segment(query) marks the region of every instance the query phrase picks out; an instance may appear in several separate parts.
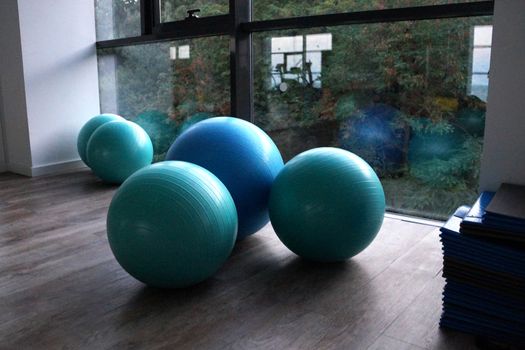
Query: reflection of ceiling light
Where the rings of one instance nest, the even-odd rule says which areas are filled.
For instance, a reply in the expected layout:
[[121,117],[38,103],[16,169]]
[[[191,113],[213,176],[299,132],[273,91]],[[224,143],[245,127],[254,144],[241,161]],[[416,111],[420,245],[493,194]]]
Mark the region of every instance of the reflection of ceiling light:
[[169,53],[171,61],[172,60],[176,60],[177,58],[177,47],[173,46],[169,48]]
[[182,59],[189,59],[190,57],[190,46],[188,45],[183,45],[181,46],[173,46],[169,48],[169,52],[170,58],[171,60]]
[[272,52],[301,52],[303,49],[303,36],[295,36],[293,37],[271,37],[271,46]]
[[332,50],[332,33],[327,33],[325,34],[316,34],[306,35],[306,51],[328,51]]
[[178,51],[178,55],[179,59],[189,59],[190,57],[190,46],[188,45],[182,45],[184,46],[179,46]]

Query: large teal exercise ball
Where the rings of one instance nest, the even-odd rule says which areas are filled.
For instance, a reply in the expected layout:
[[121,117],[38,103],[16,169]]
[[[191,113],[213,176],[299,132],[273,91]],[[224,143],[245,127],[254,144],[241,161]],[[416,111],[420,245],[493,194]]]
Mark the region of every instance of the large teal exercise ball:
[[166,160],[178,160],[190,162],[201,166],[209,170],[223,182],[231,194],[236,205],[239,221],[238,239],[242,239],[256,232],[269,222],[268,201],[273,181],[283,166],[283,160],[277,146],[265,132],[253,124],[241,119],[229,117],[216,117],[199,122],[189,128],[175,140],[166,155]]
[[363,159],[352,153],[341,149],[327,147],[314,149],[301,153],[288,162],[275,180],[270,196],[269,209],[271,223],[280,240],[292,251],[305,259],[323,262],[343,261],[359,253],[371,243],[377,234],[383,222],[385,207],[385,198],[382,186],[375,172]]
[[102,125],[108,122],[115,121],[124,121],[125,119],[120,116],[113,114],[102,114],[94,117],[89,120],[81,129],[78,136],[77,141],[77,149],[80,157],[84,163],[89,166],[87,159],[87,146],[89,139],[95,130]]
[[153,158],[153,148],[152,143],[147,133],[138,124],[128,121],[111,121],[97,128],[88,141],[87,150],[87,156],[88,164],[96,175],[106,182],[120,184],[136,171],[150,164]]
[[236,240],[237,224],[237,216],[233,199],[223,184],[212,174],[202,167],[185,162],[169,161],[155,164],[140,170],[127,179],[116,193],[110,204],[107,221],[107,230],[110,247],[119,263],[127,272],[140,281],[151,286],[163,288],[177,288],[189,286],[210,277],[225,261],[230,254]]

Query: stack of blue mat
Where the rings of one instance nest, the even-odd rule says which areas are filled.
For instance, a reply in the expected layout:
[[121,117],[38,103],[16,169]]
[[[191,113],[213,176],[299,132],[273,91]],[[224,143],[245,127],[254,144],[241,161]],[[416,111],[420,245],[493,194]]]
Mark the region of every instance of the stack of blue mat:
[[521,206],[525,209],[525,196],[516,202],[519,196],[513,195],[514,201],[512,205],[514,216],[502,215],[501,206],[490,205],[492,201],[498,205],[498,194],[502,187],[496,193],[484,191],[472,207],[464,206],[460,207],[441,229],[440,237],[443,245],[444,261],[443,274],[446,280],[443,296],[443,314],[440,322],[441,326],[513,344],[525,344],[525,250],[523,246],[525,235],[525,222],[515,212]]

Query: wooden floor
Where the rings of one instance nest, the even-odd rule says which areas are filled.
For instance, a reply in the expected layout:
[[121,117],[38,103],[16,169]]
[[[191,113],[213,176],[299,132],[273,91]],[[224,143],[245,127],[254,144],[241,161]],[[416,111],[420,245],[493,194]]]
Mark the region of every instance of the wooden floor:
[[159,290],[146,287],[125,273],[113,258],[106,239],[105,224],[107,207],[116,188],[102,184],[88,172],[33,179],[6,174],[0,175],[0,349],[103,349],[107,348],[132,349],[362,349],[475,349],[473,337],[438,329],[443,281],[441,277],[442,262],[438,232],[434,227],[387,218],[375,242],[362,253],[345,263],[322,265],[305,262],[286,249],[268,226],[256,235],[239,243],[227,263],[214,277],[199,285],[185,290]]

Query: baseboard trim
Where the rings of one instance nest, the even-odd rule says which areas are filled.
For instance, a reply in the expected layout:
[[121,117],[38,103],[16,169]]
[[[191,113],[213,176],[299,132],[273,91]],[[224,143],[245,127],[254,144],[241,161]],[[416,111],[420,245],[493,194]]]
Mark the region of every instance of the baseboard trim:
[[79,160],[73,160],[61,162],[47,164],[38,166],[33,166],[31,169],[31,176],[35,177],[39,176],[48,175],[52,175],[70,172],[72,171],[86,169],[87,167],[83,161],[78,159]]
[[6,171],[9,172],[22,175],[29,177],[33,176],[32,175],[32,172],[31,167],[26,165],[15,163],[7,163],[6,166]]

